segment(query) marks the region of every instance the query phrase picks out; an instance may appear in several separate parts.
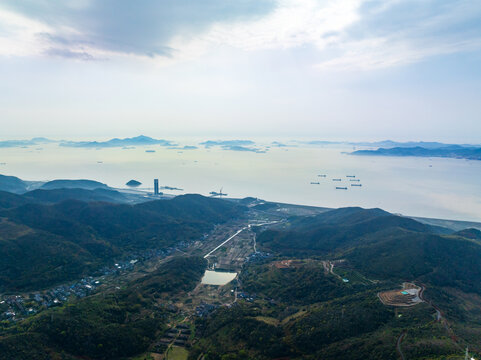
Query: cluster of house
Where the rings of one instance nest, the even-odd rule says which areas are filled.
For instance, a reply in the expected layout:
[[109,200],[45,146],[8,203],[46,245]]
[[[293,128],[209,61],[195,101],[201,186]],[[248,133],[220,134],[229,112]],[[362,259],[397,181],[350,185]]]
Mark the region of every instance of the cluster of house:
[[252,302],[256,299],[257,295],[255,294],[250,294],[243,292],[238,292],[237,294],[237,298],[243,299],[248,302]]
[[[88,276],[71,285],[61,285],[47,291],[40,293],[31,294],[26,297],[19,295],[11,295],[0,297],[0,320],[10,320],[15,321],[23,317],[37,313],[39,310],[50,307],[60,305],[65,302],[72,296],[82,298],[92,293],[100,284],[100,280],[90,276]],[[128,271],[132,270],[137,262],[158,258],[163,258],[190,245],[190,242],[185,241],[181,241],[174,247],[163,249],[151,249],[132,255],[130,259],[116,262],[113,266],[101,268],[99,272],[102,276],[117,275],[122,271]]]
[[75,283],[70,285],[61,285],[47,291],[39,293],[30,294],[26,296],[18,295],[8,295],[3,297],[0,301],[0,306],[7,307],[7,309],[3,312],[1,317],[5,319],[14,321],[26,316],[37,313],[41,309],[59,305],[67,301],[72,295],[81,298],[87,296],[100,285],[100,281],[92,277],[86,277]]
[[201,303],[200,305],[195,308],[195,315],[201,317],[205,317],[207,316],[219,306],[217,305],[205,303]]
[[114,266],[109,267],[105,267],[100,270],[100,273],[105,276],[114,275],[118,275],[120,271],[125,270],[123,271],[128,271],[133,269],[135,264],[139,261],[137,259],[134,259],[130,260],[120,261],[114,264]]
[[273,255],[267,252],[258,251],[251,254],[246,258],[246,262],[258,262],[268,258],[272,256]]
[[10,320],[14,320],[19,314],[24,314],[29,312],[30,308],[27,309],[25,305],[24,298],[19,295],[12,295],[6,296],[0,301],[0,307],[3,311],[1,318]]

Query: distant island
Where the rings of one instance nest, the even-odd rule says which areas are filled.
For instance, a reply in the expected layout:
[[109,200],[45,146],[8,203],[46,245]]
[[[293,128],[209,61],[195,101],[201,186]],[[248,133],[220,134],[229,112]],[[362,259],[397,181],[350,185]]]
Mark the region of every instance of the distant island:
[[427,149],[436,149],[452,147],[473,148],[480,147],[480,145],[458,144],[451,144],[436,142],[415,141],[401,142],[394,141],[390,140],[386,140],[370,142],[361,142],[339,141],[333,141],[316,140],[312,141],[304,142],[309,145],[319,145],[323,146],[334,145],[346,145],[366,147],[385,148],[412,148],[419,147]]
[[54,180],[47,182],[39,188],[48,190],[55,189],[72,189],[74,188],[79,189],[83,189],[92,190],[101,188],[102,189],[109,189],[109,187],[105,184],[97,181],[91,180],[79,179],[81,180],[60,179]]
[[206,147],[207,148],[214,146],[250,146],[255,145],[255,142],[254,142],[250,140],[210,140],[202,142],[199,144],[202,145]]
[[26,147],[34,145],[44,144],[54,142],[56,141],[45,138],[41,137],[36,137],[38,138],[33,138],[29,140],[4,140],[0,141],[0,148],[22,147]]
[[137,187],[141,185],[142,183],[136,180],[132,180],[134,179],[131,180],[126,183],[127,186],[132,187]]
[[266,150],[255,147],[255,142],[248,140],[224,140],[218,141],[208,140],[210,141],[201,142],[200,145],[202,145],[206,148],[210,148],[212,147],[219,146],[223,150],[239,151],[244,152],[266,153]]
[[452,158],[474,160],[481,160],[481,147],[465,147],[457,145],[448,146],[439,148],[427,148],[419,146],[405,148],[401,147],[387,148],[380,148],[376,150],[358,150],[351,153],[353,155],[383,156],[404,156],[427,157],[435,157]]
[[172,142],[167,140],[160,139],[156,139],[142,135],[141,135],[136,137],[119,139],[120,138],[115,138],[110,140],[101,142],[95,141],[65,141],[60,143],[60,146],[69,147],[92,148],[101,148],[105,147],[108,148],[115,147],[136,146],[149,145],[172,146],[176,145]]
[[[410,141],[402,142],[390,140],[372,141],[358,141],[340,140],[336,141],[324,140],[295,140],[285,143],[274,141],[262,147],[253,140],[233,139],[235,140],[208,140],[198,143],[207,149],[217,147],[223,150],[240,151],[259,153],[264,153],[271,147],[283,148],[302,145],[315,146],[347,146],[390,149],[397,148],[403,148],[407,149],[420,147],[426,149],[440,149],[452,147],[471,148],[481,148],[480,144],[453,144],[431,141]],[[143,135],[125,138],[114,138],[104,141],[83,140],[85,141],[60,140],[50,139],[43,137],[37,137],[30,139],[10,139],[0,140],[0,148],[26,148],[46,144],[56,144],[63,147],[84,148],[114,148],[119,147],[123,149],[133,149],[137,146],[157,145],[177,150],[195,150],[199,147],[192,145],[181,145],[173,141],[162,139],[157,139]]]
[[14,176],[0,175],[0,191],[4,191],[18,194],[22,194],[35,189],[49,190],[64,189],[80,189],[91,190],[100,189],[111,190],[106,184],[97,181],[81,179],[80,180],[60,179],[45,182],[41,181],[26,181]]

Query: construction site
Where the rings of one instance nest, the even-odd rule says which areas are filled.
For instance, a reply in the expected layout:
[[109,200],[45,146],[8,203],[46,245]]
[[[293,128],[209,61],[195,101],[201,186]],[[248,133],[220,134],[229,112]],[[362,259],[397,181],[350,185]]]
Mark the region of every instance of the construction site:
[[406,307],[413,306],[422,302],[421,295],[422,288],[418,286],[413,283],[404,282],[401,289],[387,291],[378,293],[378,297],[384,305],[391,306]]

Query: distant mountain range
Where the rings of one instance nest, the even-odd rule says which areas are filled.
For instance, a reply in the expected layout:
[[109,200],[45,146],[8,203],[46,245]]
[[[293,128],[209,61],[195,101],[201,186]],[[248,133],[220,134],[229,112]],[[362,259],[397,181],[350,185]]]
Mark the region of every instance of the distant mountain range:
[[0,141],[0,148],[21,147],[31,146],[36,145],[44,144],[54,142],[56,141],[45,138],[41,137],[36,137],[38,138],[33,138],[29,140],[6,140]]
[[60,142],[60,146],[69,147],[73,147],[104,148],[130,146],[154,145],[167,146],[173,146],[176,144],[167,140],[160,139],[156,139],[143,135],[141,135],[136,137],[119,139],[120,138],[115,138],[110,140],[101,142],[95,141],[66,141]]
[[421,147],[427,149],[436,149],[457,146],[455,147],[468,148],[474,148],[481,147],[480,145],[460,144],[449,144],[437,142],[412,141],[406,142],[398,142],[390,140],[386,140],[374,142],[359,142],[337,141],[330,141],[316,140],[307,142],[307,144],[314,145],[340,145],[344,144],[348,145],[357,146],[379,148],[408,148]]
[[[410,141],[406,142],[400,142],[389,140],[370,142],[332,141],[321,140],[305,141],[293,141],[288,144],[275,141],[262,148],[255,141],[249,140],[240,140],[209,140],[198,143],[206,148],[218,147],[224,150],[252,152],[257,153],[264,153],[271,147],[280,147],[297,146],[295,144],[318,145],[320,146],[343,145],[376,148],[413,148],[420,147],[426,149],[438,149],[451,147],[455,146],[463,148],[480,148],[481,145],[457,144],[449,144],[438,142]],[[115,138],[104,141],[87,141],[55,140],[42,137],[38,137],[30,139],[16,140],[6,140],[0,141],[0,148],[28,147],[51,143],[58,143],[58,146],[80,148],[106,148],[125,147],[157,145],[179,150],[194,150],[198,147],[190,145],[182,146],[172,141],[163,139],[157,139],[143,135],[127,138]]]
[[376,150],[358,150],[351,153],[351,154],[356,155],[385,156],[404,156],[427,157],[437,157],[454,158],[474,160],[481,160],[481,147],[465,147],[457,145],[448,146],[437,148],[427,148],[419,146],[413,147],[380,148]]
[[109,148],[113,147],[136,146],[149,145],[172,146],[176,146],[176,143],[162,139],[155,139],[141,134],[140,136],[120,139],[121,138],[115,138],[105,141],[78,141],[54,140],[41,137],[23,140],[6,140],[0,141],[0,148],[21,147],[33,146],[42,144],[53,143],[59,143],[59,146],[69,147],[90,148]]

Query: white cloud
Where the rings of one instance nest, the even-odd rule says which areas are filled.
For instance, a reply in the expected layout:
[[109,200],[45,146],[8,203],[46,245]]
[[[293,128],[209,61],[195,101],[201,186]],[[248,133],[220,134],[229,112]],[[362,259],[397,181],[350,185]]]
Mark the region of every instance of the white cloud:
[[232,46],[247,50],[272,49],[278,48],[285,49],[314,43],[319,49],[323,48],[335,38],[335,34],[342,31],[347,27],[359,20],[358,9],[363,0],[353,0],[341,1],[335,0],[327,1],[322,4],[315,0],[284,0],[279,3],[277,10],[264,18],[253,23],[241,23],[230,25],[221,24],[214,26],[210,32],[203,37],[208,42]]
[[297,48],[306,45],[315,45],[319,51],[337,40],[340,33],[359,19],[358,9],[364,0],[331,0],[321,3],[315,0],[280,0],[275,10],[263,18],[252,21],[242,21],[230,23],[216,23],[206,32],[195,37],[176,36],[168,46],[178,50],[178,56],[187,58],[198,55],[218,46],[226,46],[248,51]]
[[0,9],[0,24],[3,31],[0,31],[0,55],[13,56],[24,56],[34,54],[42,53],[42,47],[38,42],[37,34],[50,31],[50,27],[40,22],[29,19],[29,18],[16,13]]
[[433,56],[453,54],[455,53],[475,50],[481,48],[481,39],[474,39],[466,40],[452,39],[451,41],[439,43],[435,42],[422,45],[410,42],[405,39],[399,40],[395,40],[388,38],[371,38],[339,45],[342,49],[342,55],[319,63],[315,67],[321,70],[330,71],[334,70],[341,71],[351,71],[381,69],[404,65],[418,62]]
[[[365,70],[380,69],[420,62],[429,57],[481,50],[481,30],[476,26],[469,23],[479,23],[481,16],[481,3],[466,1],[450,1],[436,7],[428,1],[415,3],[408,1],[394,0],[374,8],[370,14],[365,14],[363,21],[356,29],[367,35],[360,37],[353,36],[353,30],[346,32],[342,39],[335,45],[339,51],[340,55],[319,62],[316,67],[321,70],[331,71],[336,70]],[[410,12],[401,7],[407,4],[412,8]],[[400,14],[394,19],[396,11]],[[378,20],[384,17],[385,22]]]
[[190,38],[178,36],[173,39],[169,46],[177,50],[175,58],[194,58],[216,47],[227,46],[246,51],[295,49],[304,46],[311,46],[317,49],[317,54],[313,55],[311,60],[315,68],[324,71],[363,71],[393,67],[419,62],[430,57],[477,50],[481,49],[481,31],[472,22],[481,21],[481,3],[477,4],[466,0],[434,2],[430,0],[423,1],[401,0],[382,1],[364,0],[325,1],[307,0],[280,0],[276,10],[262,18],[254,21],[214,24],[206,33]]
[[[138,21],[120,21],[129,14],[119,13],[116,21],[108,11],[90,0],[78,0],[63,6],[62,11],[43,6],[42,11],[48,11],[48,18],[57,20],[43,23],[30,11],[28,16],[0,9],[0,27],[8,30],[0,34],[0,55],[24,56],[33,55],[58,56],[82,60],[128,57],[147,60],[160,64],[195,59],[218,48],[233,48],[248,52],[267,50],[294,50],[308,45],[317,51],[310,54],[314,68],[327,71],[338,70],[368,70],[393,67],[418,62],[433,56],[481,49],[481,32],[478,25],[481,18],[481,3],[467,0],[280,0],[269,10],[261,9],[250,11],[251,1],[225,12],[217,2],[211,1],[209,7],[204,9],[198,4],[184,14],[173,4],[163,8],[158,4],[151,10],[166,18],[173,14],[177,20],[169,20],[169,26],[155,28],[157,23],[147,10],[139,7],[129,7],[125,1],[119,11],[135,10]],[[193,32],[191,18],[203,25]],[[231,16],[236,12],[250,14],[245,16]],[[142,22],[146,17],[146,24],[138,26],[137,22]],[[71,20],[62,22],[64,16]],[[88,27],[90,21],[96,26]],[[210,15],[202,15],[202,10]],[[211,12],[216,9],[215,17]]]
[[79,36],[79,32],[73,28],[65,26],[54,27],[20,14],[0,8],[0,25],[3,31],[0,31],[0,56],[49,56],[64,57],[73,59],[88,60],[95,58],[106,58],[114,53],[81,44],[74,44],[68,43],[61,45],[55,39],[56,36],[71,37]]

